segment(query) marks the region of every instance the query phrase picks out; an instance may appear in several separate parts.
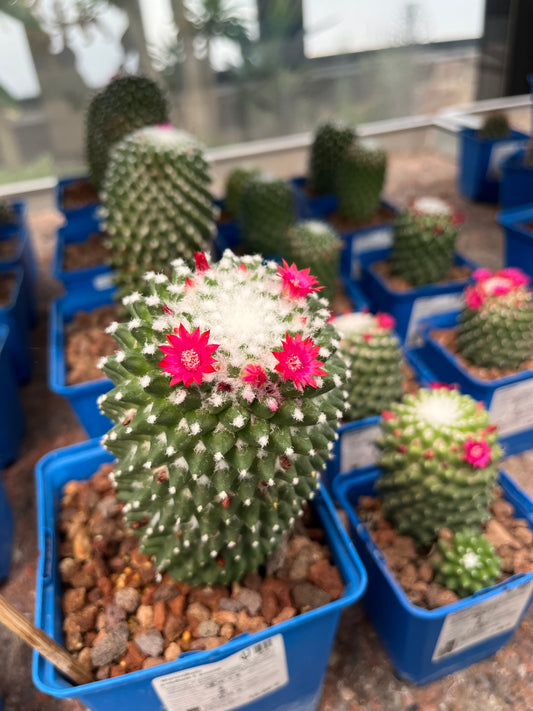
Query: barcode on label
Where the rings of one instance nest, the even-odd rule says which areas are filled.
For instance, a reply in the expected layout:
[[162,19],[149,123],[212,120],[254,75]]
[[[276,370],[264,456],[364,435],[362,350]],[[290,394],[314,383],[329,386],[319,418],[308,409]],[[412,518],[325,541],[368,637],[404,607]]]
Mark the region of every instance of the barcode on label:
[[258,653],[261,654],[263,653],[272,646],[272,639],[270,638],[262,642],[256,644],[253,648],[254,653]]

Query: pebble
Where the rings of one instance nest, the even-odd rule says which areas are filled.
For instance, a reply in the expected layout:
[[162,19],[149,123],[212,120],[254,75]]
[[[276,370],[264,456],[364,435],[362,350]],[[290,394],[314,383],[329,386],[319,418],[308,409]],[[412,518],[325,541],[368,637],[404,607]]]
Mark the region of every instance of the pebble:
[[150,629],[135,636],[134,641],[142,652],[150,657],[159,657],[163,651],[163,637],[160,631],[155,629]]
[[193,602],[187,607],[186,614],[187,619],[194,619],[200,622],[210,619],[211,615],[210,610],[201,603],[197,602]]
[[243,588],[237,596],[237,601],[242,604],[242,605],[252,617],[258,614],[261,608],[262,600],[260,593],[254,590]]
[[159,656],[157,657],[149,657],[145,659],[143,663],[142,668],[145,669],[151,668],[159,665],[165,662],[166,661],[163,657]]
[[138,608],[140,601],[140,595],[138,591],[131,587],[124,587],[116,592],[114,598],[115,603],[129,613],[133,613]]
[[136,618],[142,628],[149,629],[153,624],[153,608],[149,605],[140,605],[136,612]]
[[164,653],[164,657],[165,661],[172,661],[176,659],[180,655],[182,650],[179,645],[175,642],[171,642],[165,650]]
[[336,567],[332,565],[329,561],[323,559],[316,562],[310,567],[308,577],[309,581],[328,593],[332,600],[336,600],[342,595],[344,588],[344,584]]
[[169,583],[160,585],[154,592],[153,597],[154,602],[161,601],[169,601],[177,597],[179,593],[177,588],[174,584]]
[[94,667],[100,667],[109,664],[123,654],[126,650],[129,632],[126,622],[121,622],[116,628],[111,631],[91,649],[91,660]]
[[292,594],[296,607],[304,610],[315,609],[330,602],[331,598],[329,594],[315,585],[309,582],[302,582],[296,584],[292,589]]
[[114,603],[110,603],[105,607],[106,619],[106,629],[110,631],[115,628],[123,621],[126,619],[126,611],[121,607]]
[[211,619],[211,620],[202,621],[198,626],[197,631],[198,636],[203,638],[210,637],[214,637],[218,635],[219,631],[219,625],[215,621]]
[[65,591],[63,599],[63,609],[65,616],[80,609],[84,606],[86,598],[86,587],[79,587],[77,588],[70,588]]
[[236,613],[243,609],[243,604],[237,600],[233,598],[222,598],[219,602],[219,606],[220,610],[230,611]]

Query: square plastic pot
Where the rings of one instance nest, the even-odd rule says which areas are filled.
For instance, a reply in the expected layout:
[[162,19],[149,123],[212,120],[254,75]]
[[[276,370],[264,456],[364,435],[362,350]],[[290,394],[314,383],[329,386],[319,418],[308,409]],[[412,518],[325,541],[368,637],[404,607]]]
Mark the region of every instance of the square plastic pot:
[[11,506],[5,490],[2,476],[0,474],[0,581],[8,576],[11,565],[14,532],[13,517]]
[[505,210],[525,205],[529,203],[533,203],[533,166],[524,165],[524,160],[525,150],[520,150],[505,160],[502,165],[502,174],[499,192],[499,204],[501,208]]
[[498,202],[503,160],[525,147],[529,135],[512,129],[510,137],[497,139],[480,139],[475,128],[462,128],[459,133],[459,148],[458,189],[463,196],[471,200],[485,202]]
[[[348,515],[350,535],[368,573],[368,586],[362,601],[367,613],[390,656],[397,673],[405,679],[420,684],[425,684],[468,666],[493,654],[509,640],[531,602],[533,590],[533,572],[515,575],[506,581],[490,587],[457,602],[434,610],[427,610],[411,603],[390,569],[382,552],[372,539],[364,523],[359,519],[354,510],[361,495],[374,495],[374,484],[379,475],[379,469],[369,467],[364,473],[354,472],[336,480],[334,490],[342,507]],[[515,507],[517,517],[524,518],[533,527],[533,502],[504,472],[500,472],[499,479],[505,499]]]
[[532,191],[529,205],[502,211],[497,216],[498,223],[504,228],[504,261],[506,266],[519,267],[533,279],[533,228],[528,229],[526,225],[533,222],[533,191]]
[[420,356],[439,381],[457,384],[461,391],[484,403],[489,412],[491,420],[498,428],[500,442],[504,448],[507,457],[533,447],[533,409],[531,405],[533,394],[533,369],[520,371],[515,374],[491,380],[482,379],[470,373],[454,354],[437,341],[432,334],[433,329],[442,329],[455,328],[460,312],[454,311],[425,319],[419,323],[418,329],[425,343],[419,350]]
[[309,219],[316,219],[320,220],[325,218],[336,210],[338,206],[338,197],[333,193],[315,196],[310,195],[307,191],[306,187],[308,180],[306,176],[298,176],[289,180],[295,199],[296,210],[298,219],[308,220]]
[[97,218],[100,205],[99,201],[88,204],[84,207],[65,209],[64,207],[63,198],[65,187],[79,180],[88,180],[88,175],[80,175],[78,176],[71,176],[58,180],[55,189],[55,203],[58,210],[63,213],[67,221],[75,220],[81,217],[93,217]]
[[0,308],[0,325],[7,326],[9,330],[5,346],[6,350],[9,355],[15,377],[20,384],[26,382],[31,378],[32,366],[32,359],[30,347],[30,321],[31,307],[29,303],[29,290],[27,286],[28,273],[20,267],[16,267],[1,273],[14,276],[14,285],[9,302]]
[[[9,329],[4,325],[0,325],[0,391],[1,395],[0,402],[0,470],[16,460],[24,431],[24,417],[18,389],[18,385],[14,372],[10,355],[7,350],[7,343],[9,335]],[[0,527],[2,521],[0,512]]]
[[[372,310],[390,313],[396,320],[396,331],[401,340],[408,346],[413,347],[419,344],[416,326],[419,320],[425,317],[459,308],[462,298],[462,292],[471,280],[470,278],[459,279],[432,284],[400,291],[391,289],[383,278],[373,269],[374,263],[388,259],[391,249],[383,249],[366,253],[361,255],[362,271],[360,286],[371,305]],[[460,266],[467,265],[472,271],[478,268],[476,264],[456,253],[453,264]]]
[[113,303],[114,288],[100,291],[78,289],[52,303],[50,308],[48,358],[48,384],[50,389],[68,400],[89,437],[95,437],[105,434],[112,426],[112,421],[100,412],[96,398],[112,389],[112,382],[106,377],[80,384],[68,385],[66,379],[65,344],[65,327],[73,318],[78,311],[91,311],[101,306]]
[[[206,680],[203,675],[209,670],[223,684],[227,674],[225,666],[240,659],[240,667],[227,688],[231,693],[235,686],[240,686],[242,691],[239,701],[223,705],[215,701],[208,708],[220,710],[237,708],[241,711],[313,711],[319,703],[323,679],[341,610],[360,598],[366,585],[366,574],[348,539],[326,492],[321,492],[313,500],[325,531],[333,560],[338,567],[345,586],[341,599],[252,635],[244,634],[213,650],[185,653],[174,661],[119,677],[73,687],[51,664],[35,653],[33,660],[33,681],[39,689],[58,698],[77,697],[93,711],[115,711],[119,708],[143,711],[161,711],[165,709],[192,708],[192,704],[166,705],[155,689],[165,684],[169,689],[187,683],[183,676],[193,677],[184,691],[196,694],[195,702],[201,698]],[[58,565],[59,541],[57,523],[62,487],[71,479],[88,479],[101,463],[111,461],[112,457],[100,447],[98,441],[94,440],[49,453],[39,462],[36,471],[38,506],[38,536],[40,555],[37,577],[35,623],[58,642],[62,642],[61,586]],[[268,683],[261,658],[269,649],[277,651],[275,657],[269,656],[271,691],[264,693]]]

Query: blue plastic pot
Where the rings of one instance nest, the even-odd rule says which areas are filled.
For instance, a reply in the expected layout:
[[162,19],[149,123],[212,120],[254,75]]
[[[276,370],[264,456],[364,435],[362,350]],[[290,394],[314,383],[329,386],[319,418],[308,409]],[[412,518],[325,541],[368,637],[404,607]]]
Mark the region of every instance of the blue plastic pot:
[[28,273],[20,267],[16,267],[0,274],[14,275],[14,287],[11,293],[10,301],[4,306],[0,306],[0,325],[8,326],[9,332],[5,343],[6,350],[9,355],[15,376],[19,383],[27,382],[31,378],[32,366],[32,359],[30,337],[30,321],[31,307],[29,303],[29,289],[27,285]]
[[[360,286],[364,294],[370,302],[372,310],[390,313],[396,319],[396,331],[401,340],[409,346],[419,345],[419,340],[417,336],[416,325],[421,318],[434,314],[450,311],[459,307],[461,303],[463,290],[472,279],[467,278],[437,283],[401,291],[391,289],[383,278],[375,272],[373,265],[377,262],[387,259],[390,253],[390,248],[361,254],[362,274]],[[455,265],[467,265],[472,271],[478,268],[476,264],[459,255],[455,254]]]
[[78,289],[71,293],[52,303],[50,310],[49,330],[48,383],[50,389],[68,400],[89,437],[95,437],[105,434],[112,426],[112,421],[101,413],[97,404],[97,398],[111,389],[112,385],[111,381],[105,377],[85,383],[70,385],[66,384],[66,367],[64,351],[65,347],[65,325],[72,320],[75,314],[80,311],[91,311],[101,306],[113,303],[114,288],[100,291]]
[[296,210],[298,219],[323,219],[332,213],[335,212],[338,206],[338,197],[333,193],[315,196],[308,193],[306,187],[308,181],[306,176],[299,176],[288,180],[295,197]]
[[529,204],[500,212],[497,216],[498,223],[504,228],[504,261],[506,266],[519,267],[533,279],[533,229],[525,225],[533,223],[533,193]]
[[0,391],[1,395],[0,402],[0,470],[14,461],[17,457],[24,430],[24,416],[18,390],[18,386],[14,372],[10,355],[7,350],[7,342],[9,335],[9,329],[4,325],[0,325]]
[[486,202],[498,202],[502,164],[506,158],[524,147],[529,135],[512,129],[510,138],[490,139],[479,139],[477,130],[470,128],[462,128],[459,134],[459,158],[458,189],[463,196],[471,200]]
[[533,447],[533,409],[531,405],[533,394],[533,369],[520,371],[515,374],[491,380],[485,380],[471,374],[455,355],[437,341],[432,334],[432,330],[454,328],[460,312],[454,311],[425,319],[419,323],[418,329],[425,343],[419,350],[420,356],[440,382],[457,383],[461,391],[484,403],[489,412],[492,422],[498,426],[500,441],[507,457]]
[[[359,519],[354,510],[361,495],[374,495],[374,484],[379,475],[379,469],[369,468],[363,473],[352,473],[336,480],[334,490],[342,507],[348,515],[350,534],[368,574],[368,586],[363,599],[363,605],[390,656],[397,673],[405,679],[420,684],[425,684],[468,666],[493,654],[508,641],[530,604],[533,590],[533,572],[515,575],[506,581],[490,587],[457,602],[434,610],[427,610],[411,603],[390,569],[382,552],[372,539],[364,523]],[[504,472],[500,472],[499,481],[505,497],[515,508],[516,516],[527,519],[529,526],[533,528],[533,502]]]
[[[144,711],[160,711],[165,707],[154,687],[154,680],[189,669],[195,669],[224,660],[236,654],[258,656],[260,647],[276,642],[284,649],[288,676],[286,684],[248,703],[231,705],[241,711],[274,711],[284,709],[294,711],[313,711],[319,703],[323,678],[341,610],[361,597],[366,584],[366,574],[345,533],[327,493],[322,492],[313,500],[322,523],[334,562],[338,567],[345,586],[341,599],[252,635],[244,633],[215,650],[184,653],[175,661],[115,678],[74,687],[61,676],[51,664],[35,652],[33,660],[33,681],[40,690],[59,698],[77,697],[93,711],[114,711],[118,708],[138,709]],[[85,480],[91,476],[101,463],[111,461],[112,457],[100,447],[98,441],[93,440],[52,452],[39,461],[36,471],[38,510],[38,534],[40,557],[38,569],[35,620],[37,625],[61,644],[62,640],[61,586],[58,565],[59,535],[56,528],[62,488],[71,479]],[[258,691],[262,680],[256,679],[252,685],[242,684],[247,692]]]
[[12,509],[8,498],[5,489],[2,476],[0,474],[0,580],[6,578],[10,572],[12,554],[14,531]]
[[499,192],[499,204],[501,208],[505,210],[525,205],[529,203],[533,203],[533,166],[524,165],[524,150],[521,150],[508,158],[502,165],[502,175]]
[[[235,248],[241,244],[240,228],[236,220],[221,222],[218,220],[216,224],[217,231],[213,243],[213,257],[216,262],[222,257],[223,252],[227,249],[235,250]],[[224,207],[224,200],[218,199],[213,202],[222,211]]]
[[55,189],[55,203],[58,210],[63,213],[67,221],[70,221],[74,219],[89,217],[97,217],[100,205],[100,202],[94,202],[82,207],[78,208],[65,209],[63,203],[63,195],[66,186],[80,180],[88,180],[88,175],[82,175],[78,176],[71,176],[58,180]]

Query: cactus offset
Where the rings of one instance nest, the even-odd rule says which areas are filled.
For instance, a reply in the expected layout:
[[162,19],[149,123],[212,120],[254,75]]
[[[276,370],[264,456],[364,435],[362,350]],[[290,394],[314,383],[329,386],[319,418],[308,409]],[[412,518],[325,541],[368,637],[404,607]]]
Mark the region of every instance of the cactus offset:
[[394,525],[398,533],[412,536],[419,545],[426,545],[435,541],[441,528],[449,528],[452,532],[465,527],[479,528],[490,517],[489,506],[493,499],[499,461],[502,453],[497,441],[495,426],[490,424],[487,411],[468,395],[461,395],[457,391],[441,388],[433,390],[420,389],[416,396],[406,395],[400,403],[395,403],[383,415],[381,422],[382,434],[377,443],[382,450],[378,464],[384,474],[376,482],[376,488],[383,503],[383,513]]
[[437,282],[445,278],[447,273],[453,265],[455,245],[458,233],[458,227],[460,220],[448,203],[437,198],[423,197],[414,201],[411,208],[402,213],[395,219],[393,245],[389,260],[391,271],[394,275],[404,278],[413,288]]
[[310,220],[298,223],[289,230],[287,234],[286,252],[288,260],[294,262],[301,267],[308,267],[324,288],[320,294],[331,301],[335,294],[337,275],[339,271],[340,257],[342,242],[336,232],[329,226],[319,221]]
[[386,175],[387,155],[383,148],[373,142],[357,140],[352,143],[343,154],[338,170],[337,191],[339,203],[338,211],[340,215],[348,219],[358,222],[370,219],[378,209]]
[[468,362],[481,367],[507,368],[516,369],[533,356],[533,302],[531,290],[528,288],[529,278],[522,270],[510,267],[494,273],[487,269],[478,269],[473,273],[475,284],[466,288],[464,292],[464,304],[457,329],[457,346],[460,353]]
[[238,167],[231,171],[228,175],[225,186],[225,193],[224,206],[225,210],[232,218],[238,218],[241,195],[245,184],[249,178],[257,176],[260,172],[258,168],[248,168]]
[[347,420],[356,420],[380,414],[383,410],[389,408],[393,402],[400,400],[403,394],[402,384],[404,379],[402,369],[403,359],[400,344],[393,330],[395,320],[387,314],[372,315],[368,313],[350,313],[338,317],[333,321],[342,336],[341,347],[347,360],[350,373],[347,384],[349,409],[346,416]]
[[308,174],[308,180],[311,191],[318,195],[336,192],[338,171],[340,162],[346,150],[356,137],[356,133],[352,128],[338,123],[329,122],[319,126],[315,132],[310,151]]
[[143,274],[149,270],[169,272],[172,259],[180,257],[192,263],[195,251],[206,249],[215,228],[213,206],[208,169],[201,147],[192,136],[164,125],[141,128],[133,132],[116,144],[111,154],[102,196],[107,246],[111,249],[110,263],[115,270],[115,280],[119,288],[119,298],[132,291],[143,289]]
[[491,140],[498,139],[508,138],[511,134],[510,124],[506,115],[499,112],[494,112],[486,117],[481,127],[479,128],[478,133],[479,138]]
[[336,331],[327,321],[329,312],[310,274],[283,269],[272,261],[262,265],[260,256],[238,258],[227,249],[219,263],[210,266],[204,254],[196,254],[196,272],[190,270],[182,260],[175,260],[173,277],[151,273],[146,275],[151,295],[144,297],[136,292],[123,299],[132,319],[109,327],[121,349],[101,361],[101,366],[116,386],[98,400],[101,408],[115,423],[102,442],[118,459],[113,476],[126,520],[140,537],[141,551],[155,556],[157,566],[179,580],[197,583],[229,582],[262,565],[302,511],[302,503],[314,495],[344,408],[343,384],[346,365],[339,354]]

